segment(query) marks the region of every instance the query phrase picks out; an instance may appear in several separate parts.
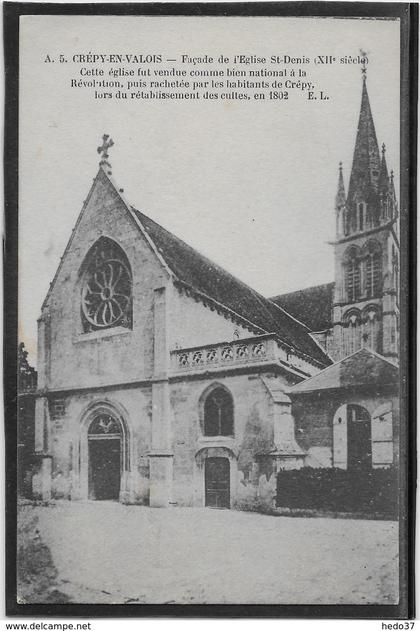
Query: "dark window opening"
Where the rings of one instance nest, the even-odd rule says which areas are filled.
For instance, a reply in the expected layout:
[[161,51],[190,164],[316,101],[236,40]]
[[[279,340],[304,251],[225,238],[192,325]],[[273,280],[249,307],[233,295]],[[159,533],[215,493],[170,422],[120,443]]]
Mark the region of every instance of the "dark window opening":
[[207,436],[233,436],[233,403],[231,395],[227,391],[222,388],[216,388],[207,396],[204,407],[204,434]]
[[365,207],[363,203],[360,203],[358,207],[359,213],[358,220],[359,218],[359,231],[363,231],[364,230],[365,220]]

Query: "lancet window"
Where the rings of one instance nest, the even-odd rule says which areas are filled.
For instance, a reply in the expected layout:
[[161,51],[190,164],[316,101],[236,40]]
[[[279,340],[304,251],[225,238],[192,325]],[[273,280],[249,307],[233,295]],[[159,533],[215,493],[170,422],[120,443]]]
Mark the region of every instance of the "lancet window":
[[208,394],[204,404],[204,434],[207,436],[230,436],[234,434],[233,402],[232,397],[228,391],[221,387],[217,387]]

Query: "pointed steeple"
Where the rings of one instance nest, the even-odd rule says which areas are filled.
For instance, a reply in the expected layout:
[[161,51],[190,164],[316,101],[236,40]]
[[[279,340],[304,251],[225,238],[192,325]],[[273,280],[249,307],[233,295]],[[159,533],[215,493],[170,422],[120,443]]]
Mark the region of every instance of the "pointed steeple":
[[387,193],[389,189],[389,179],[386,158],[386,147],[384,142],[382,145],[382,155],[380,171],[378,187],[381,193]]
[[378,181],[381,161],[374,123],[371,110],[366,84],[366,79],[364,75],[363,80],[362,96],[360,112],[349,187],[349,197],[352,202],[355,194],[358,194],[366,201],[372,189],[377,190]]
[[349,212],[349,220],[348,231],[356,230],[357,205],[363,202],[366,206],[368,222],[375,226],[379,220],[379,208],[378,189],[381,166],[381,161],[375,128],[370,105],[366,82],[366,73],[363,73],[363,80],[361,104],[351,173],[350,177],[347,204]]
[[337,237],[344,232],[345,213],[346,199],[344,181],[343,176],[343,172],[342,161],[339,164],[339,171],[338,184],[336,196],[335,200],[336,220],[336,231]]
[[398,209],[397,197],[396,194],[394,182],[394,173],[392,169],[390,174],[389,181],[389,188],[392,207],[392,216],[393,216],[397,213]]
[[343,171],[342,162],[339,162],[339,172],[338,185],[337,192],[335,200],[335,207],[338,212],[346,203],[345,189],[343,175]]

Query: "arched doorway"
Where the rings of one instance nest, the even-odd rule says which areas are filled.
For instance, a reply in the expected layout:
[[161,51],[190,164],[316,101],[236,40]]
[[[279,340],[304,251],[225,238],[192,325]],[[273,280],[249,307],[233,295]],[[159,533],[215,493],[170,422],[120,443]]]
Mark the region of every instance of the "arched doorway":
[[348,469],[366,469],[372,467],[372,451],[371,428],[371,421],[370,416],[366,409],[358,405],[347,405],[347,442],[348,448],[347,463]]
[[230,462],[228,458],[224,457],[210,457],[205,459],[205,506],[216,508],[230,508]]
[[101,413],[93,419],[88,429],[88,493],[89,499],[102,500],[119,500],[121,484],[122,454],[122,429],[119,421],[109,414]]
[[202,444],[195,455],[194,478],[193,484],[194,488],[194,505],[218,508],[229,508],[235,505],[237,494],[237,455],[232,449],[232,445],[221,444],[221,440],[225,443],[232,443],[232,438],[223,438],[217,437],[213,439],[204,437],[199,440]]
[[372,467],[372,425],[370,413],[364,407],[354,404],[344,404],[335,412],[333,423],[333,458],[334,466],[345,469],[366,469]]

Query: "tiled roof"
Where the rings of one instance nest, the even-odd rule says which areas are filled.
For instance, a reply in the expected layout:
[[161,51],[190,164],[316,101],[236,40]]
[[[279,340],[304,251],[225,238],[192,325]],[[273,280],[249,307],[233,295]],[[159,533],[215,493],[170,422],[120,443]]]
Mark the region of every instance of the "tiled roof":
[[332,282],[273,297],[271,300],[288,312],[291,315],[299,320],[314,332],[324,331],[332,326],[332,307],[333,301],[334,283]]
[[366,386],[385,386],[396,385],[398,382],[398,367],[390,361],[369,349],[362,349],[349,356],[329,366],[316,375],[307,379],[292,387],[287,393],[292,397],[296,394],[315,391]]
[[293,348],[308,355],[323,365],[327,365],[332,362],[310,335],[307,328],[269,300],[236,278],[214,262],[202,255],[196,250],[133,207],[133,211],[165,262],[177,279],[193,290],[227,308],[265,332],[277,334],[281,340]]

